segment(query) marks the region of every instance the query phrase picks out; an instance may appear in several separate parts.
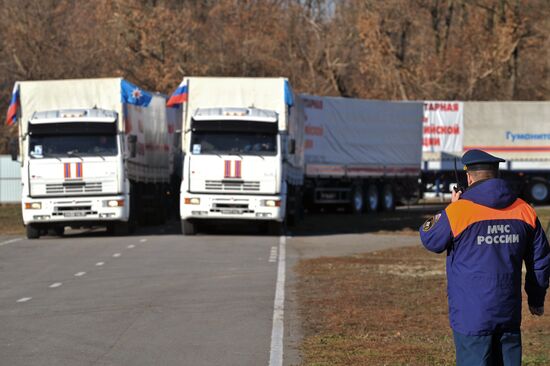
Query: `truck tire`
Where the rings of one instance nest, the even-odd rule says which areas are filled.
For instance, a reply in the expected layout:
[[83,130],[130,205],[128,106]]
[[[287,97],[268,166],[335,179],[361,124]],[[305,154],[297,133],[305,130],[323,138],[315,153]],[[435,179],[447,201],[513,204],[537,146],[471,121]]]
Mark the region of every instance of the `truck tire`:
[[530,181],[530,182],[527,188],[527,195],[528,199],[531,203],[538,204],[543,204],[549,201],[550,195],[550,189],[546,180],[542,179],[534,179]]
[[364,212],[365,208],[365,198],[363,190],[361,186],[357,185],[352,189],[351,206],[351,212],[356,215],[360,215]]
[[371,184],[368,186],[367,193],[367,207],[369,212],[377,212],[379,209],[379,192],[378,188],[376,184]]
[[27,239],[38,239],[40,236],[40,230],[35,227],[35,226],[31,224],[27,224],[29,225],[26,225],[26,235]]
[[271,236],[279,236],[283,235],[284,231],[284,223],[276,221],[271,221],[267,223],[267,234]]
[[58,226],[53,229],[53,230],[56,236],[62,237],[63,236],[65,231],[65,227],[61,226]]
[[304,216],[304,198],[301,189],[294,187],[291,192],[287,195],[287,199],[285,220],[288,226],[292,227],[296,226],[303,220]]
[[130,232],[130,224],[127,222],[115,222],[108,225],[107,229],[109,233],[110,234],[116,236],[125,236],[129,234]]
[[382,209],[385,211],[390,212],[395,210],[395,196],[393,186],[390,184],[385,184],[381,193],[382,193],[381,201],[382,203]]
[[195,235],[196,233],[196,229],[195,224],[192,223],[188,220],[182,220],[181,223],[181,231],[182,235],[190,236],[191,235]]

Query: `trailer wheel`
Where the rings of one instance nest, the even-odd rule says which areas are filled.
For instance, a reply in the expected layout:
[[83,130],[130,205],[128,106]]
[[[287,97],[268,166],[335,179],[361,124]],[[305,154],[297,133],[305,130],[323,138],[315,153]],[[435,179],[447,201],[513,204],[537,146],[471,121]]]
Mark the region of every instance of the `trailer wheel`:
[[383,210],[386,211],[394,211],[395,209],[395,197],[393,188],[391,184],[385,184],[383,188],[382,194],[382,198]]
[[65,227],[61,226],[58,226],[54,228],[54,232],[56,236],[62,237],[63,236],[65,231]]
[[182,235],[190,236],[191,235],[195,235],[196,233],[196,229],[195,224],[194,224],[188,220],[182,220],[181,223],[181,231]]
[[26,225],[26,237],[29,239],[38,239],[40,236],[40,230],[35,227],[35,226],[31,224],[27,224],[29,225]]
[[547,202],[550,197],[550,190],[547,182],[543,179],[533,179],[529,184],[527,190],[527,194],[529,201],[535,204],[542,204]]
[[352,195],[351,209],[354,214],[359,215],[363,213],[364,211],[364,194],[361,186],[358,186],[358,185],[353,188]]
[[374,184],[370,184],[367,191],[368,208],[369,212],[374,212],[378,211],[379,207],[379,198],[378,187]]

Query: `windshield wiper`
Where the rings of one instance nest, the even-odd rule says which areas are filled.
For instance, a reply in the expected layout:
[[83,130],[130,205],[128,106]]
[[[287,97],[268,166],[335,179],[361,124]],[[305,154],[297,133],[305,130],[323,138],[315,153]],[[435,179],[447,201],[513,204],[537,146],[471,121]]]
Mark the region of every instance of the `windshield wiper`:
[[[54,158],[60,161],[60,162],[62,161],[58,156],[54,155],[49,155],[43,154],[42,157],[47,158],[53,157]],[[32,155],[30,155],[34,157],[32,158],[36,158],[36,156]]]
[[265,158],[260,152],[250,151],[252,152],[247,152],[251,155],[260,157],[263,160],[265,160]]
[[73,150],[70,151],[69,152],[68,150],[67,155],[70,157],[74,156],[78,158],[82,161],[83,161],[83,160],[82,156],[79,155]]
[[106,161],[105,157],[99,153],[95,152],[97,153],[93,153],[95,154],[101,158],[102,158],[103,161]]
[[238,153],[231,152],[227,154],[230,155],[235,155],[241,158],[242,159],[244,159],[243,156]]

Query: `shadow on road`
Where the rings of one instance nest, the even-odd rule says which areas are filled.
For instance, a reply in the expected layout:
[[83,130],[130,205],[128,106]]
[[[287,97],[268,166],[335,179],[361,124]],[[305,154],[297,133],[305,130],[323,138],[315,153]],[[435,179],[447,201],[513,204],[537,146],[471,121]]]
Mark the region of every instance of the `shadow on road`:
[[[443,205],[419,205],[408,207],[401,207],[393,212],[385,212],[357,215],[341,212],[307,214],[297,226],[287,228],[286,233],[293,236],[306,236],[329,235],[360,233],[392,233],[413,234],[417,232],[419,226],[428,218],[444,207]],[[246,221],[227,221],[225,222],[215,222],[201,223],[198,227],[198,236],[205,235],[211,236],[216,235],[240,235],[249,236],[266,235],[266,222]],[[164,225],[144,226],[138,228],[131,236],[181,235],[179,219],[173,218]],[[104,228],[83,230],[68,230],[64,236],[68,238],[91,237],[106,237],[110,236]]]
[[362,215],[355,215],[344,213],[333,213],[306,215],[304,221],[294,228],[288,228],[293,236],[305,236],[330,235],[360,233],[378,233],[415,234],[422,223],[438,211],[445,207],[439,204],[437,205],[422,205],[406,207],[401,207],[393,212],[388,212],[370,213]]

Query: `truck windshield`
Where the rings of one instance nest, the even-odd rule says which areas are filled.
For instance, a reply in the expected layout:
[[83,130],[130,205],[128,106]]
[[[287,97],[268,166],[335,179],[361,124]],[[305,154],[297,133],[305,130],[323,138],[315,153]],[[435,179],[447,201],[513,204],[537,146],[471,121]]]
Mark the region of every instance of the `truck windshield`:
[[92,134],[86,134],[84,135],[72,135],[52,136],[46,135],[42,136],[38,135],[31,135],[29,143],[29,156],[37,158],[48,157],[85,156],[117,156],[117,140],[116,135]]
[[201,154],[230,154],[253,155],[276,155],[277,145],[276,134],[269,133],[247,132],[229,132],[225,131],[221,132],[213,131],[197,131],[192,133],[191,146],[191,152],[196,155]]

